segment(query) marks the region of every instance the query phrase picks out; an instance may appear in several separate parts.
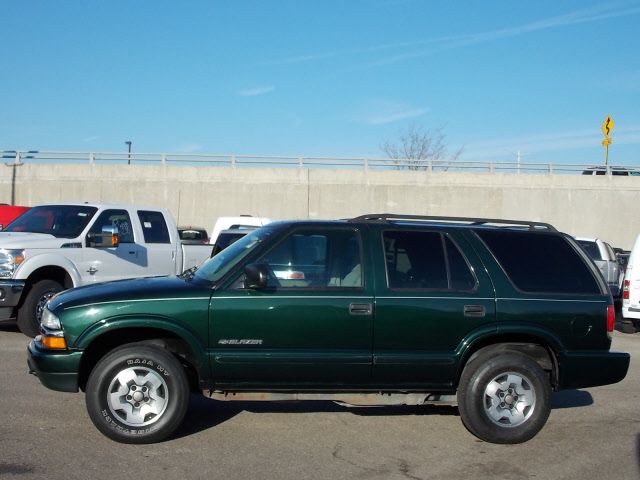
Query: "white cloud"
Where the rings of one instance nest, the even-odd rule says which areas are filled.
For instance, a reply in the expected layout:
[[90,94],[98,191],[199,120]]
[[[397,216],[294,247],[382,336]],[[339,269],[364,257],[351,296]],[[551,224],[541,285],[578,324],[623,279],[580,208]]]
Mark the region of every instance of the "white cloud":
[[186,153],[194,153],[202,151],[203,147],[201,144],[197,143],[187,143],[180,146],[176,149],[177,152]]
[[478,33],[453,35],[420,40],[383,44],[374,46],[314,53],[289,57],[264,63],[263,65],[279,65],[294,64],[329,59],[346,56],[357,56],[390,50],[399,50],[404,52],[390,55],[371,61],[360,66],[364,69],[396,63],[415,58],[419,58],[449,50],[522,35],[543,30],[599,21],[611,18],[640,14],[640,6],[633,2],[616,2],[603,4],[524,24],[513,27]]
[[[525,156],[539,152],[560,151],[572,150],[599,146],[603,136],[599,128],[572,130],[561,132],[543,133],[506,139],[494,140],[479,142],[470,142],[465,145],[465,158],[470,160],[492,158],[511,157],[519,151]],[[640,125],[615,129],[612,135],[615,145],[633,145],[640,144]]]
[[247,97],[258,96],[266,94],[271,92],[275,90],[275,87],[270,85],[260,86],[241,90],[238,94],[243,97]]
[[415,118],[424,115],[431,110],[426,107],[417,107],[398,102],[381,100],[371,102],[364,109],[364,113],[358,116],[358,122],[370,125],[379,125],[392,123],[411,118]]

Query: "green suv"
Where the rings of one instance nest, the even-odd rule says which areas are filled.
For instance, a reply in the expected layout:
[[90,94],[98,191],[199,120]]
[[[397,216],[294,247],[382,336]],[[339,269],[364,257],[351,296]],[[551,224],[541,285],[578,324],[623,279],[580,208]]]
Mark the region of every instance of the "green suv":
[[47,388],[71,392],[84,391],[89,416],[99,430],[114,440],[127,443],[157,442],[171,434],[183,420],[191,392],[202,392],[218,400],[328,400],[360,405],[457,404],[463,423],[477,438],[496,443],[526,442],[540,430],[549,416],[551,391],[611,384],[624,379],[629,365],[629,354],[609,351],[614,323],[613,301],[599,270],[572,238],[543,223],[485,219],[378,214],[337,221],[293,221],[272,223],[250,233],[196,269],[177,276],[120,281],[68,290],[53,297],[44,311],[40,335],[29,344],[29,368]]

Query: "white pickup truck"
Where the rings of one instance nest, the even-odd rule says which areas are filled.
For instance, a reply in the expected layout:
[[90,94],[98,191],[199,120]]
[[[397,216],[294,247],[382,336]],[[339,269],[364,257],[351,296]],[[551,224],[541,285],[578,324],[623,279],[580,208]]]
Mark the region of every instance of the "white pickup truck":
[[164,209],[131,205],[80,203],[76,204],[52,204],[33,207],[0,232],[0,322],[16,320],[21,331],[30,337],[37,334],[44,304],[56,293],[72,287],[127,278],[178,274],[205,261],[211,254],[211,245],[184,245],[180,242],[176,225],[172,215]]

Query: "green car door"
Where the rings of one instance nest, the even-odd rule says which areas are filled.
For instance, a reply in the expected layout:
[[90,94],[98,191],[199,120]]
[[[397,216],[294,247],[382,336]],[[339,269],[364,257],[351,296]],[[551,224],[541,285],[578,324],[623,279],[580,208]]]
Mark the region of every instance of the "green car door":
[[298,389],[369,382],[371,377],[373,310],[373,286],[364,280],[368,262],[359,229],[352,227],[324,227],[302,226],[291,231],[250,264],[267,272],[267,283],[259,288],[247,288],[243,270],[225,288],[213,294],[210,310],[210,343],[213,375],[216,385],[240,388],[284,388],[294,385]]
[[376,278],[386,278],[386,282],[377,282],[373,378],[377,384],[392,387],[396,384],[421,388],[447,389],[455,378],[459,355],[470,338],[496,330],[494,290],[482,264],[459,231],[435,231],[396,228],[381,231],[378,244],[382,250],[376,257]]

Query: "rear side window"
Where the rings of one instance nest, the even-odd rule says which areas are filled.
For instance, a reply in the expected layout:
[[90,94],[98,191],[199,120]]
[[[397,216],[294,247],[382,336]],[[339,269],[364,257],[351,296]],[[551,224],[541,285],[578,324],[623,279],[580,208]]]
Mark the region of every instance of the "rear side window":
[[467,262],[457,247],[448,237],[444,237],[438,232],[410,231],[385,231],[383,235],[387,270],[388,286],[393,289],[427,289],[450,290],[471,290],[475,288],[476,280]]
[[599,286],[590,268],[565,238],[559,235],[535,234],[525,232],[485,230],[475,232],[482,239],[516,287],[525,292],[542,292],[572,294],[602,294]]
[[140,220],[144,236],[145,243],[152,244],[166,244],[170,243],[170,238],[168,229],[165,221],[164,216],[161,212],[153,211],[138,211],[138,216]]

